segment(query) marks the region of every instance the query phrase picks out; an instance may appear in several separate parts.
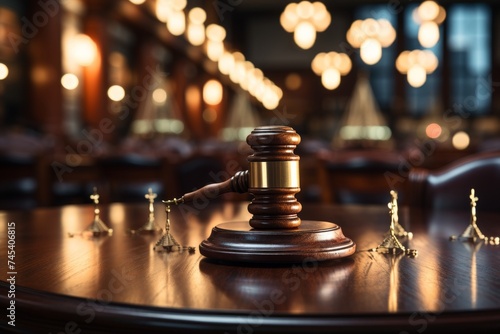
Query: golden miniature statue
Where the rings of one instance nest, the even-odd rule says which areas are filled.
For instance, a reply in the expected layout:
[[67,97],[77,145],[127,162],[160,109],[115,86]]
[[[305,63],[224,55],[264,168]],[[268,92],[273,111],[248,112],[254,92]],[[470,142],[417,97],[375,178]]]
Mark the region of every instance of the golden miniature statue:
[[395,254],[399,251],[403,252],[407,255],[414,257],[418,254],[417,250],[405,248],[397,238],[395,232],[395,228],[396,222],[398,225],[398,215],[397,194],[395,191],[391,191],[392,200],[388,204],[390,219],[390,227],[386,237],[384,239],[380,245],[375,248],[370,249],[370,251],[381,253],[390,253]]
[[162,236],[158,241],[154,247],[154,250],[159,251],[165,251],[170,252],[176,250],[180,251],[187,250],[191,253],[195,251],[195,247],[187,246],[182,246],[176,241],[174,237],[170,232],[170,205],[173,201],[163,201],[165,204],[166,217],[165,228],[165,232]]
[[154,208],[154,201],[157,196],[157,194],[153,192],[151,188],[149,188],[147,194],[145,194],[145,198],[149,201],[149,215],[148,220],[142,227],[137,230],[131,230],[130,232],[134,234],[135,233],[146,232],[151,233],[155,233],[162,230],[161,229],[160,227],[159,229],[155,223]]
[[462,240],[475,242],[479,240],[488,240],[488,237],[484,236],[477,225],[477,214],[476,209],[478,198],[475,194],[475,189],[472,187],[469,198],[471,199],[470,205],[471,207],[471,216],[470,223],[461,235],[457,236],[454,235],[450,237],[451,240],[462,239]]
[[398,194],[396,191],[392,190],[390,191],[391,197],[391,205],[392,207],[391,220],[393,220],[394,226],[394,232],[396,236],[401,237],[407,237],[411,239],[413,235],[412,232],[407,232],[399,222],[398,203]]
[[98,193],[96,188],[94,187],[94,191],[92,195],[90,195],[90,199],[92,199],[94,203],[94,217],[93,221],[81,234],[86,234],[90,232],[93,236],[110,235],[112,234],[113,230],[106,225],[99,217],[100,211],[98,206],[100,197]]

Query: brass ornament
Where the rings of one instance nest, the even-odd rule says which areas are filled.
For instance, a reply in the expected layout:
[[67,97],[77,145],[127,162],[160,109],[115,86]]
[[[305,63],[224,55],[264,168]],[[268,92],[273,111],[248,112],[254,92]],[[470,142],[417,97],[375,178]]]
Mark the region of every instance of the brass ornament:
[[187,249],[191,253],[195,253],[195,247],[189,246],[183,246],[178,243],[174,237],[170,232],[170,203],[174,200],[169,200],[167,201],[162,201],[165,205],[166,217],[165,228],[165,232],[155,245],[153,249],[156,251],[163,252],[163,251],[168,252],[177,251],[181,252]]
[[399,224],[398,219],[399,219],[398,214],[397,192],[391,190],[391,195],[392,199],[388,204],[390,219],[390,226],[385,238],[376,248],[369,249],[371,252],[395,254],[401,252],[411,257],[415,257],[418,255],[418,251],[414,249],[407,248],[401,244],[397,237],[396,230],[396,225],[399,225],[400,229],[405,232],[402,234],[410,237],[410,232],[406,232],[403,227]]
[[487,244],[494,245],[500,245],[500,237],[491,236],[491,237],[486,236],[482,233],[477,224],[477,209],[476,209],[479,198],[476,196],[474,187],[473,189],[472,187],[469,197],[471,201],[470,203],[471,209],[470,222],[466,229],[459,236],[453,235],[449,237],[451,241],[459,240],[472,242],[474,243],[478,242],[483,241]]
[[154,209],[154,201],[157,196],[157,194],[153,192],[151,188],[149,188],[147,194],[145,194],[145,198],[149,201],[149,211],[148,220],[143,226],[136,230],[130,230],[130,233],[134,234],[139,233],[155,233],[161,231],[161,228],[158,228],[155,222]]
[[93,237],[97,237],[107,235],[112,235],[113,230],[106,225],[100,218],[99,200],[100,196],[97,192],[96,186],[93,189],[93,194],[90,195],[90,199],[94,202],[94,218],[92,222],[86,229],[81,232],[76,234],[74,233],[68,233],[68,237],[73,237],[76,235],[88,236]]

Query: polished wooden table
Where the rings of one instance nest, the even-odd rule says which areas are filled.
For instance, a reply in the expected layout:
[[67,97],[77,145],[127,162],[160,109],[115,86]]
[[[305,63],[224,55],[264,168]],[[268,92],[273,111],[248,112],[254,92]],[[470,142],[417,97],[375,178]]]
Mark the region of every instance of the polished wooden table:
[[[152,248],[161,235],[130,235],[126,231],[141,227],[148,218],[147,204],[137,205],[110,204],[101,206],[101,219],[115,230],[112,236],[91,239],[80,236],[69,237],[68,233],[82,231],[93,220],[93,207],[88,205],[40,209],[29,212],[0,212],[0,246],[1,268],[0,296],[3,311],[0,331],[13,330],[24,333],[152,333],[158,331],[173,333],[264,333],[373,332],[418,333],[472,330],[477,333],[500,330],[500,246],[481,244],[477,245],[449,240],[449,235],[461,233],[469,223],[469,211],[428,214],[400,207],[400,222],[415,235],[412,240],[403,240],[403,244],[418,250],[418,258],[374,253],[365,251],[378,245],[390,226],[387,206],[351,206],[305,205],[300,215],[303,219],[331,221],[341,226],[345,235],[357,242],[356,254],[343,259],[319,263],[312,259],[293,265],[242,265],[212,262],[196,252],[157,253]],[[247,203],[228,203],[220,202],[198,207],[172,207],[172,233],[181,244],[196,246],[209,235],[212,227],[222,222],[248,220]],[[485,235],[500,235],[499,214],[483,213],[478,207],[478,224]],[[7,268],[8,223],[15,223],[15,268]],[[11,300],[15,301],[15,327],[9,326],[5,320]],[[155,208],[157,222],[163,226],[165,218],[164,207],[159,204]],[[15,279],[15,286],[6,281],[13,270]],[[15,296],[8,298],[14,288]]]

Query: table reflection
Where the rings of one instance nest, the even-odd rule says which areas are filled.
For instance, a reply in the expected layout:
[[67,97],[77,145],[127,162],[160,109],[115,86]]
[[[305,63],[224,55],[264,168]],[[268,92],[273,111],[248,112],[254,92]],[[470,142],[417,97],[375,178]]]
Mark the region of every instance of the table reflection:
[[[314,258],[306,259],[301,263],[291,265],[291,264],[258,266],[252,265],[237,266],[222,263],[205,258],[199,262],[200,272],[210,280],[218,292],[233,302],[250,309],[258,308],[264,305],[278,311],[285,310],[296,313],[307,311],[321,311],[322,304],[327,304],[338,298],[338,294],[343,294],[345,287],[348,283],[355,265],[354,261],[349,258],[339,260],[323,262],[317,262]],[[311,309],[313,301],[316,305]]]

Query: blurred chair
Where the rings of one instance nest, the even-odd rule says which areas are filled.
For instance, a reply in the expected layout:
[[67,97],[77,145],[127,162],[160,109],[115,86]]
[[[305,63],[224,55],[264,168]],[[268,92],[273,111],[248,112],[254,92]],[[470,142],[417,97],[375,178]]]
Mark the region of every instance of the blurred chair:
[[40,199],[40,205],[51,205],[84,204],[91,203],[90,195],[93,193],[93,187],[97,187],[99,192],[102,187],[101,175],[96,158],[91,155],[85,154],[67,154],[60,152],[54,152],[43,157],[42,161],[43,169],[43,176],[39,178],[40,187],[44,189],[44,194]]
[[[391,184],[387,177],[387,173],[392,173],[397,175],[400,162],[398,154],[390,151],[369,150],[351,151],[333,151],[320,153],[317,158],[318,162],[318,172],[319,184],[321,188],[321,199],[323,203],[358,204],[387,204],[390,200],[390,190],[400,191],[400,189],[391,189]],[[405,194],[399,193],[399,197],[401,200]]]
[[131,136],[124,139],[114,147],[98,158],[98,164],[101,174],[101,182],[103,186],[102,200],[109,202],[122,202],[127,203],[144,201],[150,187],[158,196],[157,201],[166,197],[166,183],[169,165],[191,153],[193,147],[185,140],[177,136],[158,137],[151,139]]
[[163,171],[163,158],[151,156],[128,153],[130,154],[110,155],[99,158],[98,163],[100,168],[102,181],[106,188],[102,191],[103,201],[110,202],[121,202],[128,203],[145,201],[145,195],[150,187],[160,198],[164,196],[164,188],[162,180],[164,178]]
[[410,206],[438,210],[453,209],[458,210],[462,209],[467,211],[470,207],[470,192],[473,187],[479,200],[477,205],[479,210],[492,211],[500,211],[500,202],[498,194],[500,183],[500,152],[489,152],[475,154],[456,161],[436,170],[432,170],[420,168],[415,168],[410,171],[409,180],[408,191],[411,195],[408,202]]
[[482,141],[478,144],[477,151],[480,152],[495,152],[493,151],[499,152],[500,150],[500,138],[491,138]]
[[52,142],[48,139],[38,134],[25,129],[11,129],[4,132],[0,132],[0,209],[30,209],[40,205],[40,199],[44,197],[45,190],[39,182],[43,177],[42,159],[52,147]]
[[6,153],[0,153],[0,209],[4,210],[15,209],[32,209],[38,205],[38,160],[36,156],[22,154]]

